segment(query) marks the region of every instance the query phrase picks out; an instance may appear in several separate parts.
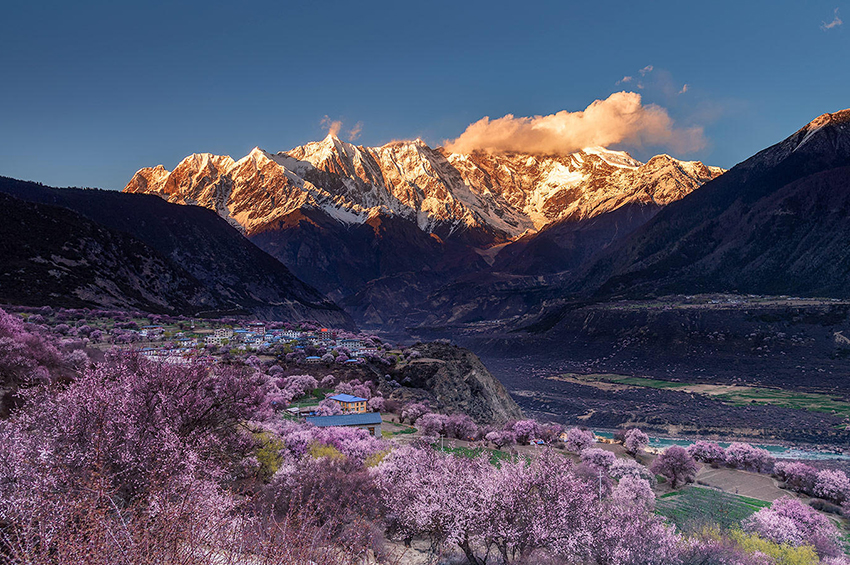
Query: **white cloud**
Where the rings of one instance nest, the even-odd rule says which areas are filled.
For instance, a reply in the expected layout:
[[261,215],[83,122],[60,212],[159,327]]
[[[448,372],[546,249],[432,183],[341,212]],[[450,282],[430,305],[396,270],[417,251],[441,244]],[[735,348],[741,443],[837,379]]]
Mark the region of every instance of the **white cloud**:
[[615,85],[619,85],[621,84],[628,83],[634,80],[635,79],[631,76],[626,75],[621,79],[616,82]]
[[695,151],[705,146],[705,139],[702,127],[676,128],[666,109],[654,104],[643,105],[640,93],[622,91],[611,94],[607,99],[594,101],[583,111],[571,112],[564,110],[547,116],[517,117],[511,114],[492,120],[487,116],[468,126],[458,138],[445,143],[447,149],[458,154],[479,151],[495,153],[511,152],[550,155],[566,155],[586,147],[619,145],[634,148],[646,146],[665,146],[684,153]]
[[821,29],[825,31],[843,25],[843,21],[839,18],[839,8],[835,8],[834,13],[834,18],[831,22],[827,23],[822,21]]
[[686,83],[685,83],[679,92],[679,94],[683,94],[689,91],[689,85]]
[[640,73],[642,77],[654,70],[654,66],[652,65],[648,65],[641,69],[640,69],[639,73]]

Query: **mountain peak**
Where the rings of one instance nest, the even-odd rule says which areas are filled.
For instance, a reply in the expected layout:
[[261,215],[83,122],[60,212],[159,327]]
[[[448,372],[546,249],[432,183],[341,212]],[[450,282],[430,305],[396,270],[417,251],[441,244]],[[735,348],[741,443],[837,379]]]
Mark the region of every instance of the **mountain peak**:
[[850,142],[850,132],[845,132],[845,127],[850,121],[850,108],[832,113],[826,113],[819,116],[798,131],[784,143],[788,145],[788,140],[793,147],[792,153],[797,151],[806,144],[811,145],[814,138],[823,138],[823,142],[837,150],[841,145],[846,149]]
[[819,116],[806,125],[803,129],[821,128],[827,125],[845,123],[850,122],[850,109],[846,109],[831,113],[825,113]]

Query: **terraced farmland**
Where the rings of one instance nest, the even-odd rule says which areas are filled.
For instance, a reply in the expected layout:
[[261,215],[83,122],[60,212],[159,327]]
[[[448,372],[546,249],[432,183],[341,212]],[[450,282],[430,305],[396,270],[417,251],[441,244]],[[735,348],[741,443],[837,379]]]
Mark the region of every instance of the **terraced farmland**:
[[731,494],[712,489],[691,486],[658,497],[656,511],[683,531],[695,531],[707,526],[716,525],[723,529],[740,528],[741,522],[760,509],[770,506],[770,502]]

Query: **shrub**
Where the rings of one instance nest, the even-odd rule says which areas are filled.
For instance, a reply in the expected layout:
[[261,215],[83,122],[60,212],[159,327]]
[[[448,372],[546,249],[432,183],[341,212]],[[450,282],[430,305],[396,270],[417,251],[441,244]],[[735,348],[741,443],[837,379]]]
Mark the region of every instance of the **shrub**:
[[319,443],[313,443],[310,447],[308,452],[311,457],[315,459],[327,458],[331,460],[338,461],[345,459],[345,455],[333,446]]
[[258,434],[258,438],[259,446],[256,453],[256,457],[260,466],[258,473],[260,480],[266,481],[272,477],[280,467],[283,460],[281,453],[286,445],[278,438],[267,432]]
[[[820,562],[817,555],[812,547],[798,547],[792,544],[778,542],[755,535],[750,535],[737,531],[732,531],[732,537],[746,554],[763,556],[769,559],[768,563],[778,563],[790,565],[816,565]],[[753,563],[765,563],[765,561],[756,561]],[[735,561],[736,565],[741,561]]]

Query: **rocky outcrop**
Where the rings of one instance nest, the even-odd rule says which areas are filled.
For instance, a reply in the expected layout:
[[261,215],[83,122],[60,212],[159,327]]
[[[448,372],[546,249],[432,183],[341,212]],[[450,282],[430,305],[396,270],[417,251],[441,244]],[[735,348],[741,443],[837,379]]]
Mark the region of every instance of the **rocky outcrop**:
[[393,394],[394,399],[407,399],[428,400],[433,408],[446,413],[465,413],[481,424],[495,424],[522,417],[522,412],[505,388],[487,369],[478,357],[469,350],[452,345],[436,342],[425,344],[418,344],[413,347],[423,355],[401,368],[397,377],[406,386]]

